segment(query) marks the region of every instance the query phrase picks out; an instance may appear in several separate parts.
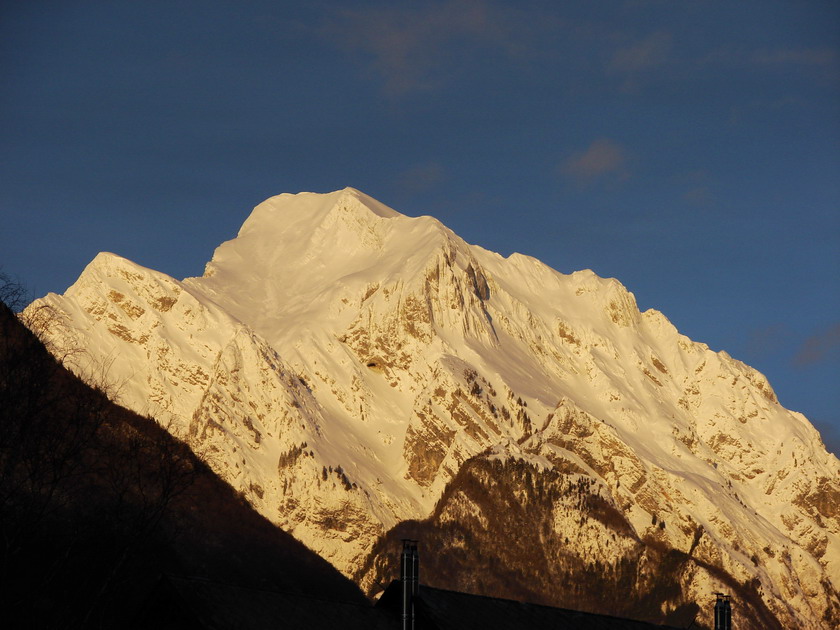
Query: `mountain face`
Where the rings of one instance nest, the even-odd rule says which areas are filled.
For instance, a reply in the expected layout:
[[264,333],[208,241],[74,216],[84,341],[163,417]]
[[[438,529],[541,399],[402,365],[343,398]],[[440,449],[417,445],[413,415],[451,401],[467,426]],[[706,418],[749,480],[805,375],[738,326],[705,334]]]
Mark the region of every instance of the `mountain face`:
[[[535,585],[538,601],[574,606],[556,582],[582,570],[614,576],[649,601],[646,616],[663,616],[689,602],[705,603],[715,591],[739,593],[750,602],[738,628],[792,627],[819,628],[840,626],[840,464],[804,416],[781,407],[765,377],[742,363],[683,336],[658,311],[639,312],[633,296],[618,282],[584,270],[566,276],[525,255],[504,257],[467,243],[432,217],[407,218],[354,189],[325,194],[279,195],[257,206],[234,239],[217,248],[202,277],[179,281],[109,253],[99,254],[63,296],[49,294],[28,308],[48,307],[54,318],[39,333],[71,369],[84,374],[102,374],[118,387],[117,401],[137,412],[151,415],[187,441],[264,516],[291,533],[373,594],[382,586],[388,562],[381,545],[407,521],[418,522],[451,552],[470,553],[466,540],[512,551],[496,555],[517,580]],[[452,565],[423,577],[475,591],[495,589],[489,581],[444,574]],[[531,524],[528,549],[540,545],[538,564],[516,559],[516,538]],[[669,570],[678,593],[655,602],[656,576]]]

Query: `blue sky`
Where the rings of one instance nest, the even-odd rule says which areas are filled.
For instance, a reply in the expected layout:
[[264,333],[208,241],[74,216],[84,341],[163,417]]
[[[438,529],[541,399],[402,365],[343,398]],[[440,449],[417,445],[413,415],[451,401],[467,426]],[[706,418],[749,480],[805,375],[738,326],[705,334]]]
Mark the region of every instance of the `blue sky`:
[[232,237],[253,206],[272,194],[355,186],[407,215],[432,214],[469,241],[506,255],[516,250],[536,257],[564,273],[585,267],[623,281],[644,308],[658,308],[686,335],[739,358],[767,375],[784,405],[807,414],[835,453],[840,452],[840,3],[825,1],[737,1],[513,2],[449,0],[434,2],[63,1],[3,2],[0,18],[0,266],[26,284],[35,296],[65,290],[98,251],[111,251],[178,278],[200,275],[215,246]]

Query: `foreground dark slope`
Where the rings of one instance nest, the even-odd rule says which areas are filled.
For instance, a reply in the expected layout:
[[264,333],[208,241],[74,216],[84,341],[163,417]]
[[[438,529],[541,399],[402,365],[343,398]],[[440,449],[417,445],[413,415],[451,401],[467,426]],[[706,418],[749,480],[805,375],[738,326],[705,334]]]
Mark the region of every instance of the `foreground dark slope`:
[[366,601],[360,591],[321,558],[257,514],[238,494],[207,468],[188,448],[156,424],[110,402],[101,388],[92,388],[65,370],[4,304],[0,303],[0,576],[0,606],[10,627],[125,627],[126,615],[133,611],[162,572],[186,574],[247,586],[274,589],[360,603]]

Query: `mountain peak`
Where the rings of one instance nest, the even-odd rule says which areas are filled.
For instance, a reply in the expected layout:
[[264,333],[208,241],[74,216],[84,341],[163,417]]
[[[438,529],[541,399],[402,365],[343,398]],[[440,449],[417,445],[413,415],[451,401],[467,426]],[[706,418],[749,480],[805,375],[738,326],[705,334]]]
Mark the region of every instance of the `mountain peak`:
[[295,226],[319,224],[330,214],[354,212],[359,216],[368,214],[372,217],[389,218],[405,216],[356,189],[348,187],[343,189],[327,193],[302,192],[298,193],[285,193],[272,197],[257,205],[240,230],[239,237],[244,236],[252,232],[273,232],[280,228],[286,229]]
[[348,259],[363,257],[381,248],[382,237],[389,219],[412,220],[352,187],[324,194],[305,192],[294,194],[286,193],[272,197],[256,206],[239,231],[237,237],[220,245],[205,269],[204,277],[209,278],[226,273],[232,282],[241,282],[253,277],[277,276],[286,271],[297,273],[304,266],[309,269],[328,266],[333,260],[346,267]]
[[[585,270],[567,276],[526,255],[504,257],[468,244],[432,217],[406,217],[352,187],[333,192],[277,195],[256,206],[235,239],[218,246],[204,276],[179,282],[108,253],[97,257],[82,291],[50,298],[65,325],[126,384],[125,401],[137,409],[153,408],[214,455],[214,465],[260,510],[346,572],[360,575],[378,537],[401,520],[427,518],[468,462],[487,457],[535,466],[529,486],[550,487],[551,479],[584,481],[602,511],[588,516],[546,505],[544,533],[554,528],[561,554],[580,547],[594,554],[581,560],[620,558],[632,546],[668,547],[715,569],[684,573],[679,584],[688,597],[724,588],[716,574],[761,585],[755,596],[783,619],[812,620],[833,610],[832,591],[821,595],[820,584],[840,584],[840,523],[830,508],[840,502],[840,463],[826,452],[807,421],[780,406],[764,377],[727,356],[690,341],[654,310],[640,315],[634,296],[620,282]],[[472,505],[459,511],[485,521],[498,511]],[[570,542],[568,531],[590,532],[585,546]],[[619,533],[630,547],[614,547]]]
[[341,195],[338,199],[347,201],[354,200],[360,203],[371,212],[379,217],[386,218],[403,217],[404,215],[380,202],[372,197],[352,187],[347,187],[340,191]]
[[67,291],[67,295],[74,295],[92,284],[116,281],[125,284],[132,285],[142,281],[149,276],[162,276],[159,272],[149,269],[119,255],[107,251],[98,253],[94,258],[85,268],[76,281]]

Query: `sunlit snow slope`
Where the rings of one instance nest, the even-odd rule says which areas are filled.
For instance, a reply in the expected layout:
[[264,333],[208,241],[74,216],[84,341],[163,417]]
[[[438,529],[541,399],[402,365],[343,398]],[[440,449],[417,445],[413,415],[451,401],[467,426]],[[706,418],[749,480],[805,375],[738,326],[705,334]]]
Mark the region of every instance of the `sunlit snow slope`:
[[[781,407],[765,377],[742,363],[683,336],[658,311],[639,312],[633,296],[618,282],[583,270],[566,276],[525,255],[502,256],[466,243],[432,217],[409,218],[350,188],[328,194],[279,195],[257,206],[236,237],[217,248],[202,277],[179,281],[111,254],[99,254],[63,296],[49,294],[29,307],[50,306],[58,318],[40,332],[74,370],[106,374],[122,404],[170,425],[267,516],[350,575],[365,580],[358,572],[378,537],[400,520],[426,518],[466,460],[475,457],[525,460],[541,470],[592,480],[600,496],[628,520],[631,537],[679,549],[741,581],[756,580],[764,603],[781,624],[818,629],[840,619],[840,465],[804,416]],[[685,577],[681,587],[700,600],[721,586],[713,570]],[[592,530],[590,545],[610,560],[609,532]],[[556,529],[577,527],[557,516]]]

